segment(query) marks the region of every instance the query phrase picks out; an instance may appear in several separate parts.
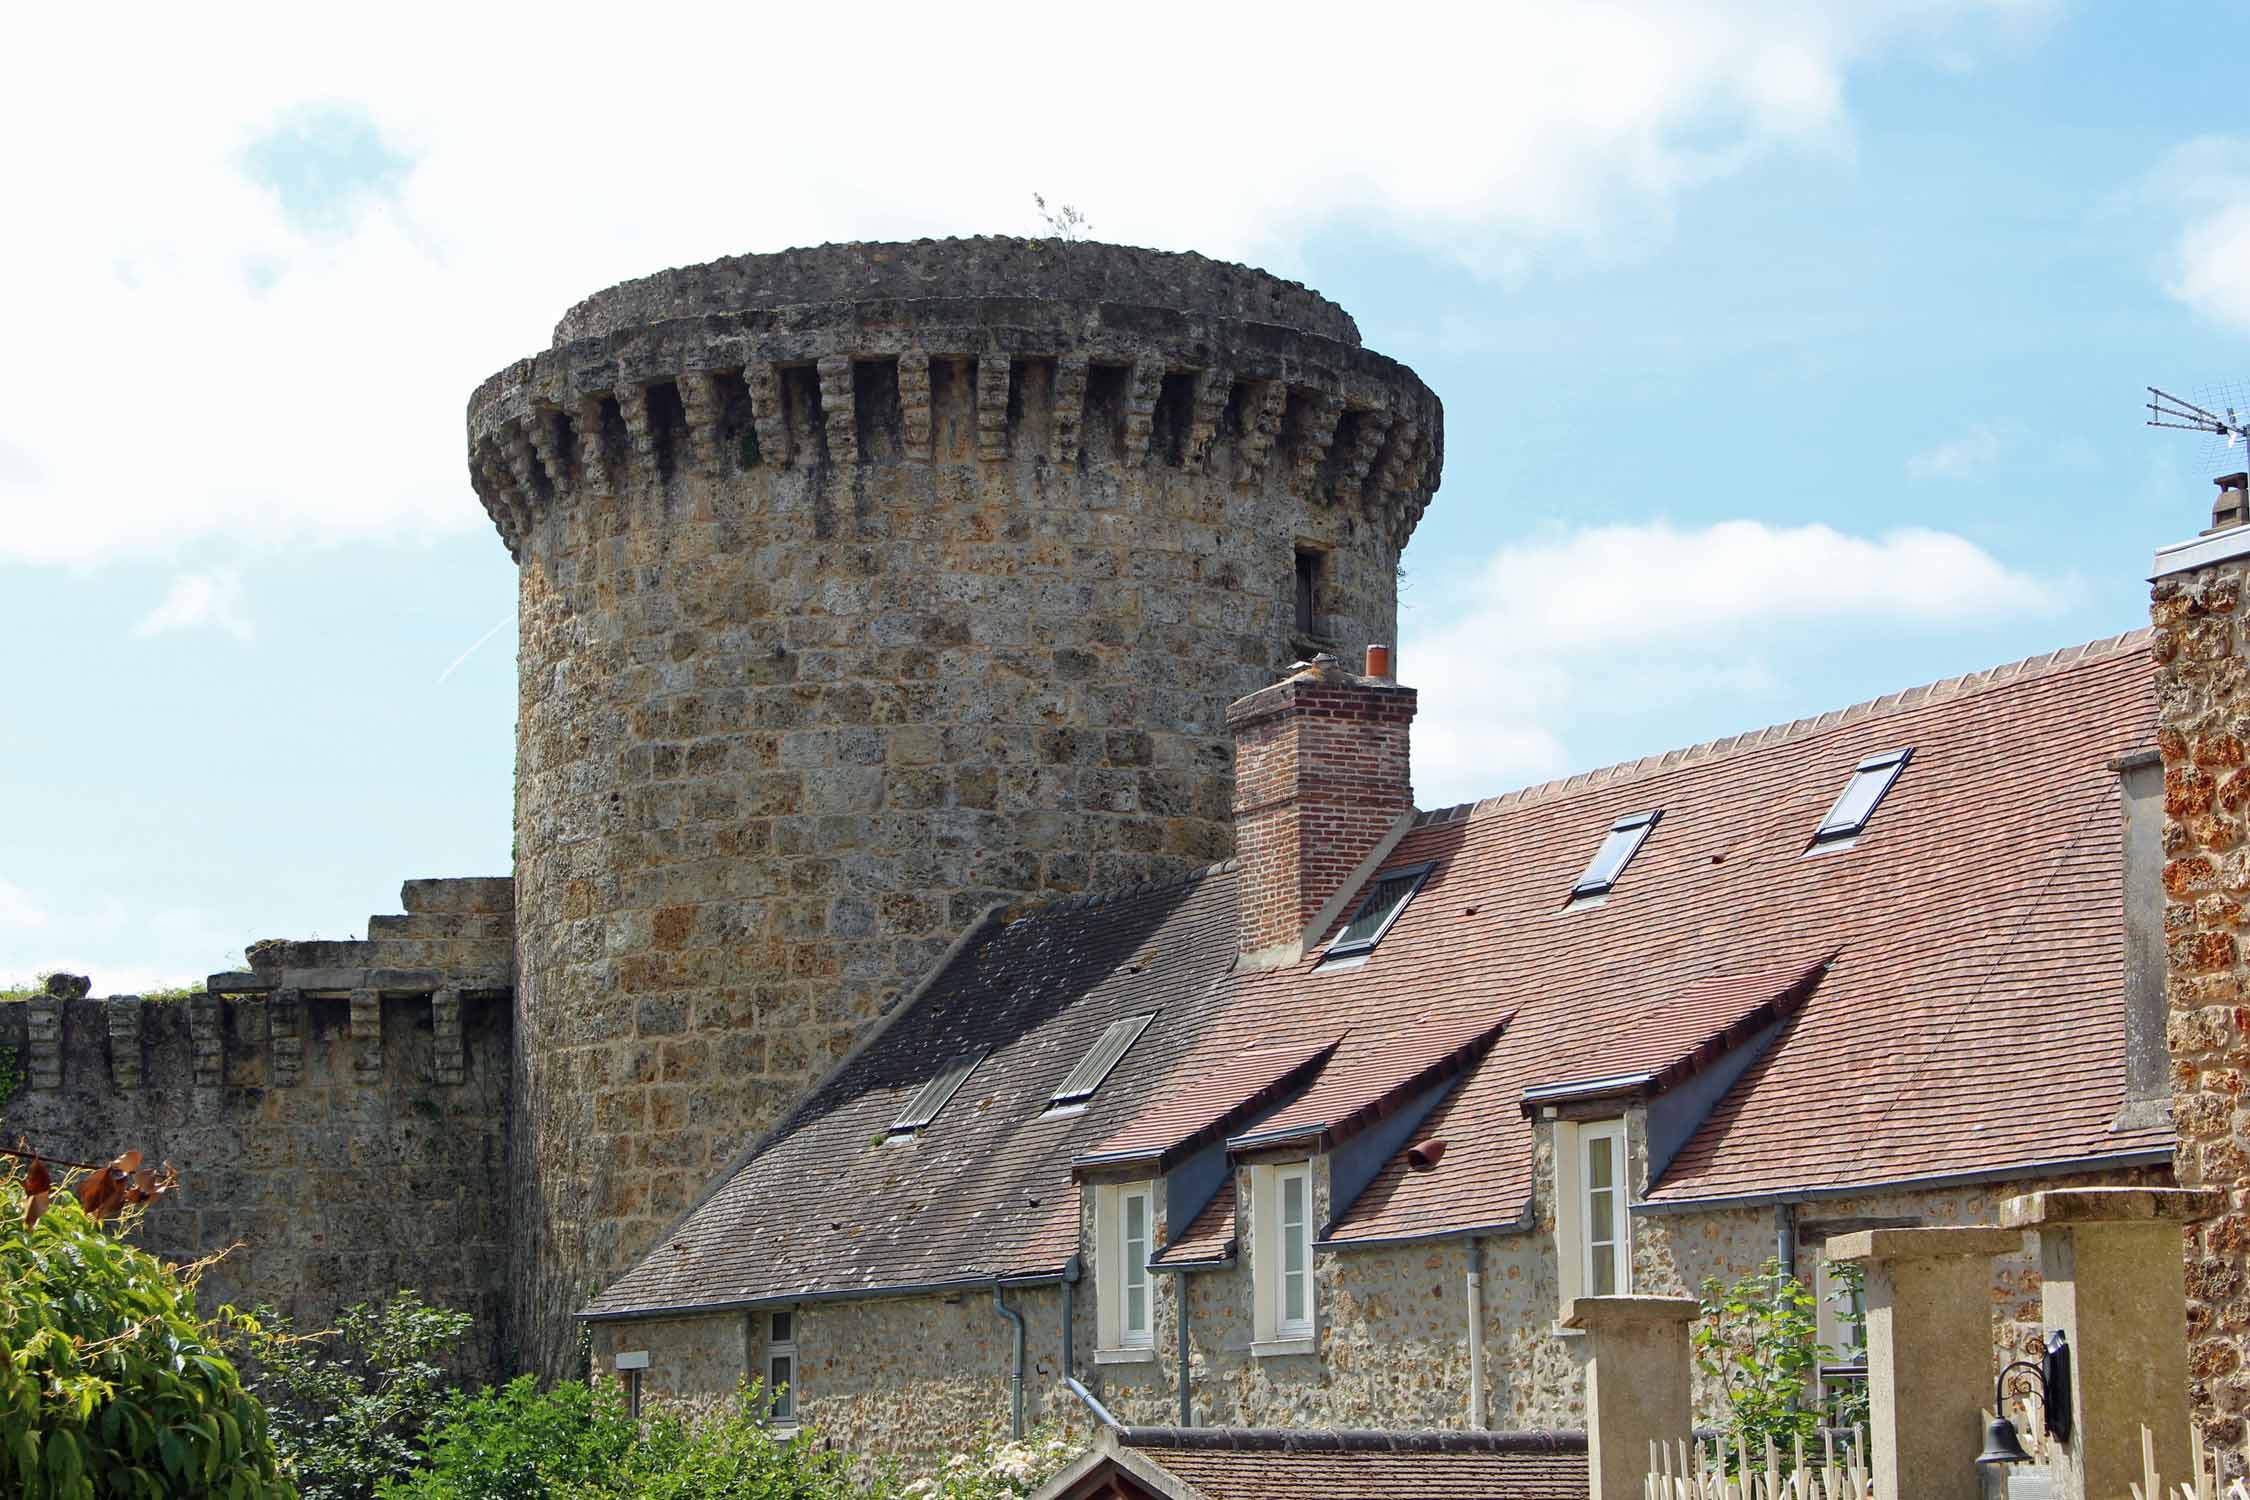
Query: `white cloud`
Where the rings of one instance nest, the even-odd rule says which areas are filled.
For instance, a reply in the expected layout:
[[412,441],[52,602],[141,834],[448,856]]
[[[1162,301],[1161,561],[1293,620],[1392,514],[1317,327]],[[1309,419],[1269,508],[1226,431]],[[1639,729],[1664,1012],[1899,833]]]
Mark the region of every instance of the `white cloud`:
[[270,541],[482,527],[462,469],[461,406],[478,380],[542,343],[557,314],[592,289],[669,264],[831,238],[1036,230],[1031,191],[1084,208],[1102,237],[1256,259],[1288,272],[1304,238],[1336,223],[1502,273],[1554,256],[1619,253],[1657,237],[1680,194],[1773,153],[1848,151],[1847,75],[1879,56],[1974,57],[2047,10],[2029,0],[1878,0],[1842,7],[1773,0],[1506,4],[1391,7],[1372,25],[1363,9],[1320,3],[1139,12],[1130,27],[1098,7],[989,4],[972,19],[932,5],[734,7],[668,16],[643,57],[610,58],[615,8],[547,6],[532,23],[499,7],[390,7],[377,27],[351,12],[255,6],[135,15],[132,46],[93,47],[77,14],[51,7],[16,24],[16,51],[45,60],[0,92],[0,133],[40,145],[11,157],[12,201],[38,205],[38,231],[0,238],[0,272],[14,288],[0,412],[0,559],[80,561],[216,532]]
[[2250,137],[2213,135],[2193,139],[2174,149],[2152,173],[2142,196],[2176,219],[2179,225],[2169,252],[2167,292],[2212,322],[2250,332]]
[[1910,477],[1919,480],[1964,478],[1990,467],[2000,458],[2004,444],[2001,435],[1989,425],[1976,424],[1959,437],[1938,444],[1908,458],[1906,468]]
[[22,886],[0,879],[0,931],[19,932],[46,927],[49,916]]
[[252,636],[253,628],[243,603],[240,574],[229,570],[209,573],[184,573],[177,576],[164,600],[138,622],[134,633],[144,636],[179,630],[211,629],[244,641]]
[[1565,735],[1574,724],[1622,702],[1640,713],[1682,703],[1763,695],[1775,685],[1771,641],[1872,622],[1936,628],[2046,612],[2065,602],[2066,588],[2010,569],[1961,536],[1917,528],[1857,537],[1820,524],[1785,528],[1741,519],[1685,531],[1664,522],[1561,530],[1501,547],[1449,600],[1431,601],[1412,615],[1444,622],[1425,634],[1410,631],[1402,646],[1401,675],[1423,691],[1415,734],[1416,790],[1424,806],[1447,805],[1585,767],[1573,762]]

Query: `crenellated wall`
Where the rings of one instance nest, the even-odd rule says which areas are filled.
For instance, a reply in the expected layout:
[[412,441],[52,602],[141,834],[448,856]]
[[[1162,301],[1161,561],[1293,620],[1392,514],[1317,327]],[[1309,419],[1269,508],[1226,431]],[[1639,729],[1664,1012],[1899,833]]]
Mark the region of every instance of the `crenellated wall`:
[[602,293],[567,314],[550,349],[489,379],[469,405],[469,464],[479,494],[520,568],[518,804],[521,1254],[513,1285],[526,1364],[559,1372],[575,1342],[570,1316],[920,979],[955,935],[995,902],[1171,876],[1227,856],[1231,774],[1224,708],[1306,655],[1394,639],[1398,557],[1439,478],[1443,409],[1409,369],[1361,347],[1348,315],[1300,285],[1193,256],[1053,241],[966,240],[795,250],[667,272]]
[[14,1057],[19,1084],[0,1105],[0,1137],[65,1161],[101,1162],[128,1148],[179,1168],[180,1189],[154,1206],[139,1232],[152,1251],[183,1261],[238,1245],[205,1275],[205,1304],[272,1302],[308,1329],[326,1327],[340,1308],[407,1288],[478,1318],[464,1374],[499,1375],[508,1233],[507,1126],[511,1060],[508,881],[410,881],[404,916],[372,919],[368,941],[256,944],[252,971],[212,976],[210,992],[175,1001],[40,997],[0,1006],[0,1058]]

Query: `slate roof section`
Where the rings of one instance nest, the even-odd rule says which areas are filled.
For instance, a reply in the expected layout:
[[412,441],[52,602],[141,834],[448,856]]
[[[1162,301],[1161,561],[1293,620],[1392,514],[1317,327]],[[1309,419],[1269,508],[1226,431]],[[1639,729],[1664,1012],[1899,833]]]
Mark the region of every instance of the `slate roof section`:
[[1263,1429],[1124,1428],[1114,1432],[1109,1451],[1153,1464],[1201,1500],[1584,1500],[1591,1490],[1585,1433],[1286,1431]]
[[[1232,867],[1217,866],[1186,881],[1036,907],[964,946],[914,1003],[796,1109],[713,1194],[585,1311],[595,1318],[1059,1273],[1077,1249],[1080,1200],[1069,1162],[1141,1109],[1150,1088],[1193,1049],[1221,1006],[1216,987],[1236,955]],[[1078,1115],[1041,1119],[1051,1093],[1114,1020],[1154,1011],[1157,1017]],[[914,1092],[950,1058],[988,1047],[989,1055],[935,1121],[908,1144],[885,1143],[885,1130]]]

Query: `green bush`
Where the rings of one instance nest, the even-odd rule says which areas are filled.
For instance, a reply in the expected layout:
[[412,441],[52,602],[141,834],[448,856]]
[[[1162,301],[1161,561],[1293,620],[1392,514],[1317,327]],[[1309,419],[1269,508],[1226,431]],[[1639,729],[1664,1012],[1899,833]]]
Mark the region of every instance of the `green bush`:
[[860,1485],[844,1456],[819,1450],[808,1428],[787,1436],[774,1432],[757,1417],[766,1405],[754,1387],[726,1410],[696,1421],[660,1414],[638,1423],[627,1416],[615,1388],[567,1381],[543,1392],[529,1376],[501,1388],[455,1399],[441,1414],[427,1443],[427,1469],[379,1486],[381,1500],[844,1500],[887,1493]]
[[281,1473],[262,1407],[244,1388],[213,1327],[196,1315],[194,1269],[169,1267],[120,1236],[139,1216],[135,1209],[105,1226],[60,1192],[28,1228],[24,1184],[11,1174],[0,1178],[0,1491],[34,1500],[286,1500],[292,1491]]
[[413,1291],[403,1291],[382,1306],[357,1305],[343,1313],[333,1334],[299,1335],[272,1309],[257,1308],[254,1329],[245,1340],[252,1392],[267,1405],[276,1448],[304,1500],[371,1500],[381,1480],[408,1475],[420,1463],[422,1434],[444,1408],[448,1398],[447,1372],[438,1361],[455,1349],[474,1323],[469,1314],[427,1304]]
[[1721,1425],[1730,1446],[1740,1441],[1756,1456],[1769,1437],[1785,1452],[1796,1437],[1816,1442],[1822,1415],[1807,1399],[1819,1365],[1832,1354],[1817,1338],[1817,1299],[1798,1279],[1782,1271],[1777,1260],[1769,1258],[1760,1269],[1726,1285],[1708,1277],[1702,1285],[1702,1316],[1691,1336],[1698,1368],[1720,1386],[1727,1407]]

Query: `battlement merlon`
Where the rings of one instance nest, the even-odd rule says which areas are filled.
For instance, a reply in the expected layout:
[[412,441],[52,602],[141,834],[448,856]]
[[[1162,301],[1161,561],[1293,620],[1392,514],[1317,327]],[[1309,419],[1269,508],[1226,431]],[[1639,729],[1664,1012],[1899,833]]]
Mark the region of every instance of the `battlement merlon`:
[[1443,405],[1409,368],[1360,346],[1356,327],[1342,309],[1295,283],[1195,255],[1053,241],[977,239],[834,246],[728,259],[631,281],[580,303],[558,325],[555,346],[488,379],[469,401],[468,430],[471,478],[511,553],[519,557],[534,520],[563,494],[640,489],[685,470],[1039,462],[1222,471],[1238,485],[1272,480],[1310,500],[1357,505],[1402,549],[1441,478]]

